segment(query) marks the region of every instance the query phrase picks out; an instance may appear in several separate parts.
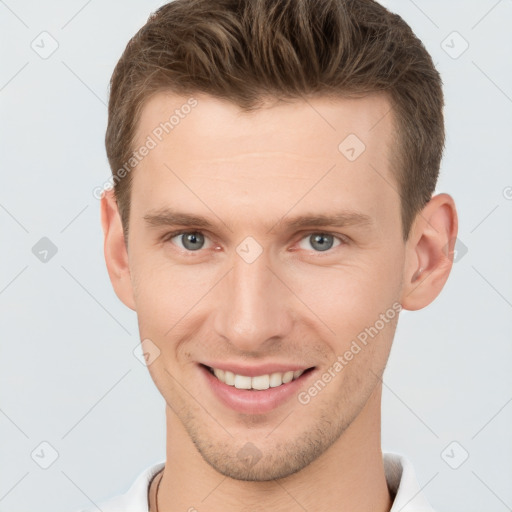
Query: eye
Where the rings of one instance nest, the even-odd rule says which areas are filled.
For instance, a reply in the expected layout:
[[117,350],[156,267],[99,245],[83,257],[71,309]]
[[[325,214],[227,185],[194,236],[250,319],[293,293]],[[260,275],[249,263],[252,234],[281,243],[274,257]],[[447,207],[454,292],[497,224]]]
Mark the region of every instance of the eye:
[[[340,237],[338,237],[332,234],[319,232],[309,234],[301,240],[301,244],[303,241],[307,241],[315,251],[319,252],[323,252],[327,251],[332,248],[340,245],[346,242]],[[301,246],[302,249],[310,250],[309,248]],[[335,246],[334,243],[337,239],[339,241]]]
[[[170,242],[178,246],[179,248],[189,252],[197,252],[203,249],[207,248],[208,239],[201,231],[190,231],[183,230],[169,233],[163,237],[162,242]],[[337,236],[329,233],[317,232],[310,233],[301,239],[298,247],[310,251],[312,246],[315,252],[325,252],[347,242],[341,236]],[[306,247],[302,244],[306,243],[310,244],[310,247]]]
[[[198,231],[179,231],[167,234],[163,241],[166,242],[168,241],[174,243],[179,247],[187,251],[195,252],[199,250],[204,248],[206,238],[204,234]],[[172,242],[175,238],[178,242]]]

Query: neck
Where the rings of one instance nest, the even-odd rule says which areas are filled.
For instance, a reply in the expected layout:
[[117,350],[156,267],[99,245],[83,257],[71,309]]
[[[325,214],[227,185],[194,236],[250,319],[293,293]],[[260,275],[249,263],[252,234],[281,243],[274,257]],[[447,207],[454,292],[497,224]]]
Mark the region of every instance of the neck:
[[392,504],[385,477],[381,448],[380,429],[380,403],[381,387],[378,386],[359,415],[330,448],[314,461],[300,471],[282,479],[262,482],[234,480],[219,473],[206,463],[198,452],[178,418],[167,406],[167,439],[166,462],[158,493],[158,512],[198,511],[203,512],[239,512],[242,505],[251,510],[272,510],[276,512],[302,512],[306,510],[319,510],[361,512],[366,511],[389,512]]

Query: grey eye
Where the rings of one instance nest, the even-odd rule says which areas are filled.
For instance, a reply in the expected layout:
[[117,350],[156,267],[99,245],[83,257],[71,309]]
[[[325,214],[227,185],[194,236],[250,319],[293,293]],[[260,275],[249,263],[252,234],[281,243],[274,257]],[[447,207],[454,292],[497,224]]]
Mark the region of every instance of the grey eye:
[[[325,233],[316,233],[309,235],[302,240],[301,243],[306,239],[312,248],[316,251],[322,252],[327,251],[334,246],[334,241],[338,238],[333,235]],[[338,242],[337,246],[342,242]],[[310,250],[308,247],[306,250]]]
[[186,233],[182,233],[177,235],[173,238],[179,239],[181,243],[183,248],[187,250],[194,251],[203,248],[205,240],[205,236],[198,232],[188,232]]

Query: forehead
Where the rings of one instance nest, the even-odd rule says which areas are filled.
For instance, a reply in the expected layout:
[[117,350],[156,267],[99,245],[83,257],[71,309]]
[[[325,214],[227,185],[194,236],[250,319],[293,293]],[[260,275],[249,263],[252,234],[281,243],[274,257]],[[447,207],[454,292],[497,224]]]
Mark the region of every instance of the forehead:
[[[233,103],[203,94],[180,96],[171,93],[161,92],[150,98],[143,107],[136,134],[136,146],[140,146],[148,135],[153,137],[159,145],[172,144],[189,159],[199,160],[203,158],[213,159],[229,157],[228,151],[237,152],[262,149],[266,151],[289,152],[300,158],[318,158],[320,153],[326,157],[343,155],[350,160],[355,157],[349,150],[354,147],[356,155],[361,151],[378,152],[381,158],[386,155],[393,127],[391,107],[387,97],[383,94],[372,94],[359,98],[330,98],[323,96],[278,102],[269,99],[262,107],[246,113]],[[345,147],[339,145],[346,140]]]
[[319,205],[327,208],[366,209],[366,214],[377,217],[397,201],[397,192],[389,163],[393,137],[393,123],[390,105],[385,95],[369,95],[363,98],[332,99],[321,97],[270,104],[246,114],[230,102],[205,95],[179,96],[167,93],[159,93],[150,99],[142,110],[134,147],[141,147],[151,138],[153,147],[137,166],[133,175],[132,203],[141,210],[164,208],[172,201],[180,203],[181,211],[186,204],[194,203],[194,211],[208,216],[208,204],[213,204],[218,212],[231,205],[230,216],[236,211],[251,213],[256,205],[261,213],[278,216],[299,200],[303,211],[318,210]]

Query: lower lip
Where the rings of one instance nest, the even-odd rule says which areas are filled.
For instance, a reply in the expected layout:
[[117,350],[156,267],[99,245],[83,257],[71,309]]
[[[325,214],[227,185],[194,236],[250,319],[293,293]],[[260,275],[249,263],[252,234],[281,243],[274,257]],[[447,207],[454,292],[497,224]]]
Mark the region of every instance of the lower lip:
[[315,369],[307,371],[298,378],[288,383],[272,388],[265,390],[247,390],[235,388],[222,382],[218,379],[203,365],[199,365],[200,370],[205,377],[210,388],[219,400],[228,407],[238,412],[249,414],[261,414],[269,412],[273,410],[297,394],[314,372],[315,374]]

